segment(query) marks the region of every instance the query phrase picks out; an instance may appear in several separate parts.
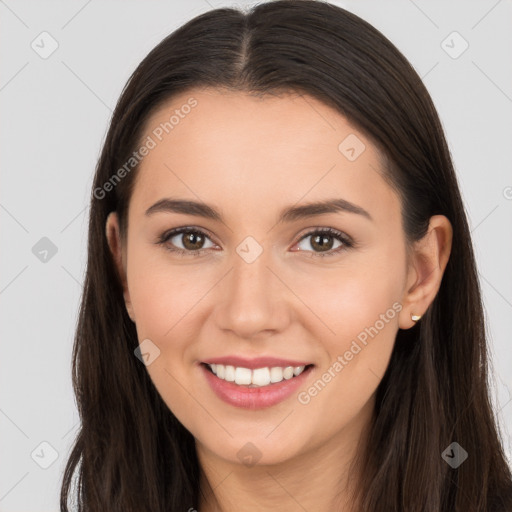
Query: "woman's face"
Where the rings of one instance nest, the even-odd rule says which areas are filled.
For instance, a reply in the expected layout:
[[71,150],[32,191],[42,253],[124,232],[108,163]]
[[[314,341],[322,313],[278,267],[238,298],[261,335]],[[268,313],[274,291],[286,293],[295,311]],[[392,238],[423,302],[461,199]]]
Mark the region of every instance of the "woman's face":
[[[123,248],[123,267],[126,277],[125,303],[136,327],[150,377],[168,407],[196,439],[199,451],[239,464],[283,462],[347,437],[354,440],[371,416],[374,394],[388,364],[398,329],[413,326],[403,300],[416,275],[408,269],[399,198],[381,176],[381,162],[375,146],[338,113],[312,97],[295,95],[259,98],[247,94],[206,89],[190,91],[174,98],[149,119],[142,142],[145,146],[128,212],[127,244]],[[109,218],[109,233],[115,233],[117,218]],[[216,362],[216,377],[204,362]],[[168,234],[171,230],[185,227],[189,233]],[[179,205],[170,201],[194,202],[201,206]],[[314,203],[326,203],[329,207],[305,207]],[[291,378],[289,367],[299,367]]]

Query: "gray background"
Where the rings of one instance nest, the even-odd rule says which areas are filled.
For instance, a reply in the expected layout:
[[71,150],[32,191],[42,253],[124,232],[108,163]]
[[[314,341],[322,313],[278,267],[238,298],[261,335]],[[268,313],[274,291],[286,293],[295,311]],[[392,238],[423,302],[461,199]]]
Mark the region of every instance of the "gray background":
[[[0,99],[2,111],[0,121],[2,186],[0,190],[0,315],[0,512],[57,511],[61,476],[79,422],[71,385],[71,350],[85,264],[88,200],[94,168],[112,110],[130,73],[151,48],[174,29],[200,13],[221,6],[253,4],[210,0],[178,1],[0,1],[1,37]],[[460,181],[475,244],[495,370],[493,396],[509,461],[512,455],[512,346],[510,334],[512,326],[512,1],[451,1],[401,0],[384,2],[360,0],[334,3],[355,12],[381,30],[406,55],[425,82],[440,113]],[[50,38],[39,35],[46,30],[59,46],[47,59],[39,54],[52,48]],[[45,236],[58,248],[56,254],[40,252],[48,248]]]

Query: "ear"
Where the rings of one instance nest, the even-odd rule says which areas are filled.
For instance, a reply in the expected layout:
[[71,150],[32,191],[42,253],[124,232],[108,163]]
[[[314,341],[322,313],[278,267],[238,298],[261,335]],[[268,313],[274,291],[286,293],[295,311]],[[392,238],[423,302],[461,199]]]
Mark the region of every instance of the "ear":
[[443,275],[451,252],[453,231],[450,221],[444,215],[436,215],[431,217],[426,235],[420,240],[414,243],[410,255],[406,291],[402,301],[402,309],[399,320],[399,327],[406,330],[417,323],[411,319],[411,315],[423,315],[435,298],[440,287]]
[[113,257],[114,263],[116,267],[120,281],[122,285],[125,304],[128,314],[133,322],[135,322],[135,318],[127,284],[126,271],[123,254],[123,250],[120,233],[119,222],[117,212],[113,211],[108,215],[106,223],[106,235],[109,247]]

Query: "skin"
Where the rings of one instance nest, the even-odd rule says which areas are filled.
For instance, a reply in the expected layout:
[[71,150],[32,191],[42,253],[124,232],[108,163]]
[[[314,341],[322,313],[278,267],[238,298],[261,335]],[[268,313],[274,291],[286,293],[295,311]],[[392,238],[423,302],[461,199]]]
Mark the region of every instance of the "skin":
[[[298,511],[356,510],[349,493],[357,483],[357,472],[350,466],[371,418],[377,388],[389,362],[397,330],[412,328],[411,314],[422,315],[436,296],[451,250],[452,228],[445,216],[432,216],[428,233],[408,251],[401,221],[400,198],[381,176],[381,156],[373,144],[337,112],[312,97],[293,94],[260,98],[243,93],[198,88],[171,99],[147,121],[145,137],[192,96],[199,104],[142,160],[129,207],[127,240],[121,240],[116,212],[109,216],[105,231],[122,280],[127,311],[135,323],[140,343],[148,337],[160,350],[160,355],[146,369],[166,404],[195,438],[202,474],[200,512],[273,510]],[[307,390],[351,345],[361,331],[375,323],[395,303],[402,305],[400,310],[307,405],[299,403],[296,393],[277,405],[258,411],[236,408],[219,400],[206,382],[197,363],[208,358],[235,354],[247,357],[272,356],[309,361],[315,365],[303,390]],[[328,213],[287,223],[277,223],[278,213],[286,206],[341,197],[367,210],[373,219],[349,212]],[[163,232],[187,225],[213,234],[204,241],[205,252],[197,257],[181,257],[155,242]],[[225,222],[172,212],[144,215],[147,209],[162,198],[170,196],[210,203],[223,214]],[[333,227],[357,241],[357,245],[326,258],[308,233],[322,227]],[[355,134],[367,147],[355,161],[349,161],[337,148],[349,134]],[[263,253],[249,265],[235,250],[248,235],[261,245]],[[255,466],[244,465],[236,455],[250,440],[262,455]],[[167,247],[185,247],[182,234],[167,242]],[[342,243],[336,238],[328,238],[334,252]]]

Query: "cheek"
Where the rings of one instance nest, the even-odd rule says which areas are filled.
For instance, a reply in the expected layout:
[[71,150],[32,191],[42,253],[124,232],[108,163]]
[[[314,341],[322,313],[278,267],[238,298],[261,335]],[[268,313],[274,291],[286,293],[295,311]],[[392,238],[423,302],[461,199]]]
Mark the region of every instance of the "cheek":
[[373,253],[364,258],[357,265],[351,266],[315,281],[315,287],[310,287],[307,300],[315,306],[315,312],[330,329],[330,333],[322,326],[317,328],[318,336],[327,355],[319,371],[320,381],[316,389],[312,389],[310,397],[323,390],[323,385],[328,388],[321,399],[314,401],[319,413],[328,414],[329,403],[343,403],[347,415],[354,415],[375,391],[386,370],[393,348],[398,328],[399,313],[403,307],[400,302],[405,270],[405,255],[390,247],[381,248],[379,254]]
[[[398,328],[398,317],[401,310],[398,288],[389,274],[385,280],[381,277],[375,281],[373,272],[369,270],[364,274],[358,274],[344,279],[339,285],[327,288],[321,298],[317,297],[315,304],[322,305],[318,314],[335,334],[319,336],[323,349],[327,354],[313,381],[299,391],[297,398],[300,408],[308,418],[327,418],[324,427],[326,436],[333,434],[343,426],[352,423],[365,407],[370,406],[370,401],[385,373],[393,348]],[[315,300],[315,296],[310,296],[310,300]]]
[[358,268],[322,276],[318,275],[314,286],[307,287],[307,302],[313,306],[316,316],[322,319],[324,336],[322,336],[323,343],[330,339],[326,347],[332,357],[336,357],[340,350],[345,350],[352,340],[358,338],[364,342],[366,331],[374,326],[380,331],[390,331],[389,326],[397,327],[399,303],[402,278],[397,268],[388,267],[385,273],[381,272],[374,261],[373,266],[365,265]]
[[192,270],[192,266],[173,266],[164,261],[162,257],[152,259],[147,253],[138,255],[135,251],[128,263],[127,276],[131,302],[136,318],[136,326],[139,343],[148,338],[158,349],[158,356],[146,368],[152,381],[166,405],[180,420],[188,428],[194,428],[193,419],[199,417],[205,421],[201,407],[194,408],[197,403],[190,400],[191,377],[190,372],[191,351],[193,347],[191,340],[198,336],[194,329],[200,330],[201,321],[196,317],[201,300],[212,286],[207,279],[199,279],[199,275]]
[[166,338],[171,338],[175,329],[182,327],[181,322],[190,315],[194,316],[194,308],[201,300],[211,287],[210,282],[205,278],[204,273],[200,275],[192,266],[181,266],[167,264],[161,256],[150,261],[135,254],[129,263],[127,276],[130,298],[136,319],[137,329],[146,337],[153,337],[163,342]]

